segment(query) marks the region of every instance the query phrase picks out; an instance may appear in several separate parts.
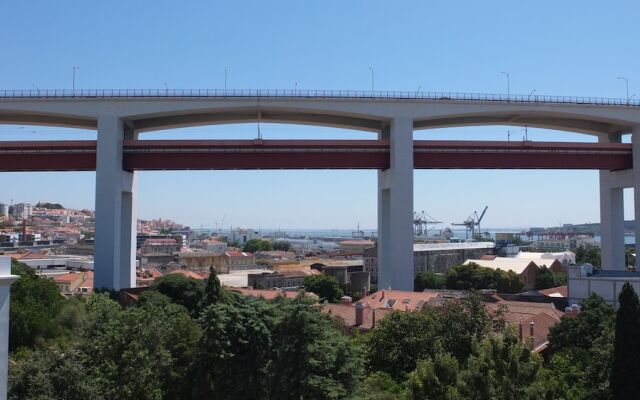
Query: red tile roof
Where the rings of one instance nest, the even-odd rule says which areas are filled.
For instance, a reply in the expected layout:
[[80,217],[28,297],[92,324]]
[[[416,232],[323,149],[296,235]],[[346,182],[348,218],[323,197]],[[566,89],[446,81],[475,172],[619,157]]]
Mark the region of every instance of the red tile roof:
[[384,289],[367,296],[362,299],[362,302],[366,305],[377,309],[380,308],[389,308],[404,311],[411,311],[422,308],[427,302],[439,296],[439,292],[435,290],[426,290],[422,292],[417,292],[393,290],[384,290]]
[[239,288],[228,288],[228,290],[234,291],[242,294],[246,296],[263,298],[266,300],[271,300],[281,296],[292,299],[298,297],[298,292],[296,291],[271,290],[263,289]]
[[82,273],[67,273],[67,274],[55,276],[53,280],[58,283],[70,283],[74,282],[79,279],[82,279],[83,275]]

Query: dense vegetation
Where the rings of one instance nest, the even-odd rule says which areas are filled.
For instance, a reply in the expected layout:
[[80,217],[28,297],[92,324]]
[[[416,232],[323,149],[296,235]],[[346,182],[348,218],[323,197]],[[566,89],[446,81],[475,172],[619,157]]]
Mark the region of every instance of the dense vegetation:
[[344,295],[338,280],[334,277],[321,274],[304,277],[304,288],[309,292],[311,292],[317,295],[321,301],[327,300],[329,302],[338,302],[343,295]]
[[352,400],[485,399],[629,399],[629,382],[638,382],[636,363],[640,350],[635,337],[640,325],[640,306],[631,286],[626,285],[621,295],[618,314],[597,295],[585,300],[577,317],[565,317],[551,330],[549,352],[544,359],[520,341],[508,325],[491,319],[477,296],[416,312],[394,312],[376,323],[376,329],[365,334],[345,335],[346,329],[305,298],[266,300],[246,297],[222,288],[214,272],[206,284],[178,275],[162,278],[149,290],[142,293],[136,306],[123,308],[105,293],[91,295],[87,300],[61,298],[52,282],[39,278],[16,264],[13,271],[21,275],[12,290],[11,353],[9,399],[122,399],[348,399]]
[[243,247],[243,252],[249,252],[254,253],[260,251],[268,251],[273,250],[272,244],[269,240],[256,239],[252,239],[247,241]]
[[64,208],[61,204],[57,203],[42,202],[38,202],[35,207],[37,208],[54,209],[64,209]]
[[483,289],[494,289],[501,293],[518,293],[522,291],[523,285],[518,275],[511,271],[506,272],[504,271],[482,267],[474,263],[470,263],[466,265],[457,265],[452,267],[444,274],[440,274],[432,272],[422,272],[417,274],[414,280],[414,290],[419,291],[426,289],[478,290]]

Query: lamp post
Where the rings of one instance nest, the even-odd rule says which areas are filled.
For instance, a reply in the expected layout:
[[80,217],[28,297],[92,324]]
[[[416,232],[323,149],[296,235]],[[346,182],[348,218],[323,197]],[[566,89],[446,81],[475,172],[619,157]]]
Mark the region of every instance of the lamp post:
[[373,67],[369,67],[369,69],[371,73],[371,90],[373,93],[374,89],[374,71]]
[[38,87],[34,82],[32,85],[36,90],[38,97],[40,94],[40,92]]
[[73,72],[72,87],[72,91],[75,92],[75,85],[76,75],[76,71],[80,69],[80,67],[75,65],[73,67]]
[[510,74],[508,72],[504,72],[504,71],[500,73],[503,74],[506,76],[507,82],[507,99],[509,99],[510,95]]
[[419,86],[416,92],[416,96],[420,93],[421,89],[421,86]]
[[165,81],[164,83],[165,89],[165,96],[168,96],[168,85]]
[[528,98],[528,102],[530,99],[530,98],[533,94],[534,93],[536,92],[536,89],[534,89],[529,93]]
[[618,77],[617,79],[626,81],[625,82],[626,90],[626,95],[627,103],[629,100],[629,95],[628,82],[628,78],[624,77]]

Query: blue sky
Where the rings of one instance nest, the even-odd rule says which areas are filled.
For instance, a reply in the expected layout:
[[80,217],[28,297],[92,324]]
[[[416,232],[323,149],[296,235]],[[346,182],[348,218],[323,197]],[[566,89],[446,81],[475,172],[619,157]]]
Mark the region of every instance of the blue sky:
[[[169,88],[222,88],[226,65],[229,88],[275,88],[370,89],[370,66],[375,70],[375,89],[505,93],[507,81],[500,71],[510,72],[512,93],[525,93],[625,97],[625,86],[618,76],[628,77],[630,94],[640,93],[640,45],[637,21],[640,5],[631,1],[548,1],[526,2],[488,1],[232,1],[117,1],[99,2],[25,0],[0,2],[0,88],[71,88],[73,65],[78,65],[77,88],[164,88],[165,81]],[[282,228],[353,228],[358,222],[365,227],[376,227],[376,171],[195,171],[138,173],[137,207],[140,218],[168,217],[193,226],[212,226],[226,215],[225,225]],[[415,171],[415,206],[449,224],[465,219],[471,212],[489,204],[484,227],[519,227],[599,221],[597,171]],[[49,200],[71,207],[94,207],[94,173],[0,173],[0,202]],[[184,129],[144,134],[143,138],[255,138],[256,124],[245,124]],[[264,138],[374,138],[368,133],[302,126],[262,125]],[[416,132],[417,139],[472,139],[505,140],[507,130],[521,138],[522,128],[493,126]],[[0,126],[0,140],[94,138],[95,133],[57,128]],[[593,141],[589,136],[529,128],[530,140]],[[625,191],[625,218],[633,218],[632,192]]]

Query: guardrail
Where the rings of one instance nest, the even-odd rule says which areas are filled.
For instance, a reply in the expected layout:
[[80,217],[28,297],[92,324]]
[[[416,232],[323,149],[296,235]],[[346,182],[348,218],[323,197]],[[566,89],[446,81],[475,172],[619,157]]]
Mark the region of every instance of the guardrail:
[[327,90],[247,89],[234,89],[230,90],[216,89],[84,89],[78,90],[62,89],[46,90],[30,89],[28,90],[0,90],[0,99],[45,98],[181,98],[254,98],[258,97],[269,98],[324,98],[347,99],[387,99],[404,100],[501,102],[524,103],[583,104],[615,106],[629,106],[640,107],[640,99],[633,99],[539,95],[463,93],[455,92],[390,91]]

